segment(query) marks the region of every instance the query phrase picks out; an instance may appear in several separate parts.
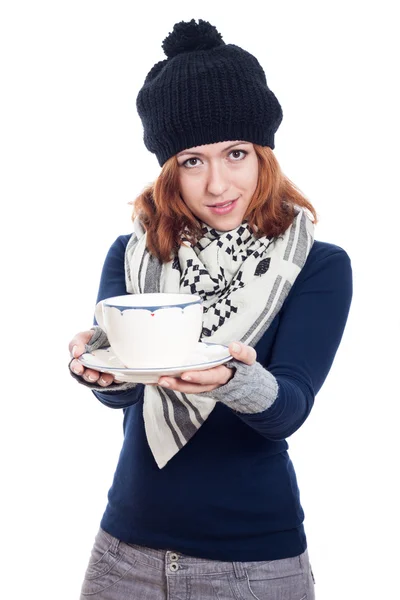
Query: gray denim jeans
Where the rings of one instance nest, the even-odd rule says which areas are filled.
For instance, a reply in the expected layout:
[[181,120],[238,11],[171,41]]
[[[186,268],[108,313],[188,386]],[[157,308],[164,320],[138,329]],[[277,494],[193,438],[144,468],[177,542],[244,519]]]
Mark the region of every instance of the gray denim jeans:
[[181,554],[172,550],[158,550],[135,545],[126,544],[101,529],[97,534],[81,592],[81,600],[165,600],[307,600],[314,600],[314,582],[307,551],[296,557],[281,560],[249,562],[227,562],[196,558]]

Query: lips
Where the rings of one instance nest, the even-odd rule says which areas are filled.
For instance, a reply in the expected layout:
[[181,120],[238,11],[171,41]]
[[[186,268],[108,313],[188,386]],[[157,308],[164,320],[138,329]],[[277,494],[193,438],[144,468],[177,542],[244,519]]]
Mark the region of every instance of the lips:
[[215,208],[222,207],[228,205],[233,202],[237,200],[239,198],[235,198],[235,199],[228,200],[218,203],[211,205],[207,205],[210,207],[217,207]]
[[236,207],[238,202],[238,199],[234,199],[236,200],[227,201],[208,206],[209,211],[215,215],[223,216],[228,214],[235,210]]

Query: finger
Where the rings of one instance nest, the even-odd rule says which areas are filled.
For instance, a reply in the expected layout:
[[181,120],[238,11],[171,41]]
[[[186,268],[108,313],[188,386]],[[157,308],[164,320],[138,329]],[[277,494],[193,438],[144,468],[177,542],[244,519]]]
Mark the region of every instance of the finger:
[[99,378],[98,381],[99,385],[103,387],[106,387],[110,385],[114,382],[114,377],[110,374],[101,373]]
[[69,346],[70,348],[70,352],[72,357],[77,358],[81,356],[85,351],[85,344],[88,343],[80,338],[80,339],[74,338],[76,339],[72,340]]
[[85,369],[83,365],[77,360],[75,358],[70,364],[70,369],[77,375],[82,376],[84,373]]
[[190,382],[186,382],[179,379],[169,379],[157,384],[166,389],[169,389],[175,392],[180,392],[186,394],[196,394],[207,391],[211,391],[219,386],[215,384],[211,385],[206,385],[194,384]]
[[251,347],[240,342],[232,342],[229,346],[229,350],[232,356],[236,359],[248,365],[251,365],[255,363],[257,358],[257,354],[254,348]]
[[223,385],[231,378],[231,370],[222,365],[214,368],[201,371],[189,371],[182,374],[180,378],[174,377],[161,377],[157,385],[186,393],[198,393],[201,391],[209,391],[221,385]]
[[85,351],[85,346],[89,341],[93,335],[93,331],[84,331],[86,332],[81,332],[75,335],[68,345],[69,351],[72,357],[77,358],[82,355]]
[[199,371],[189,371],[182,373],[180,379],[184,381],[202,385],[223,385],[228,380],[230,372],[224,365],[212,368]]
[[100,373],[97,371],[89,369],[85,369],[85,371],[83,375],[83,379],[84,379],[89,383],[94,383],[98,381],[100,377]]

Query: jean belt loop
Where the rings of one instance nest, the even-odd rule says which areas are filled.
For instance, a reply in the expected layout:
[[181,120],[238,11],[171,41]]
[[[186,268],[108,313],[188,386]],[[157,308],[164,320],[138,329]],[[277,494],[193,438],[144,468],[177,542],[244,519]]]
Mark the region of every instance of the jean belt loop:
[[115,556],[117,555],[120,542],[120,540],[114,537],[113,536],[112,541],[109,549],[109,553],[113,556]]
[[242,579],[246,578],[246,572],[244,568],[244,566],[242,562],[233,562],[233,565],[235,576],[238,579]]

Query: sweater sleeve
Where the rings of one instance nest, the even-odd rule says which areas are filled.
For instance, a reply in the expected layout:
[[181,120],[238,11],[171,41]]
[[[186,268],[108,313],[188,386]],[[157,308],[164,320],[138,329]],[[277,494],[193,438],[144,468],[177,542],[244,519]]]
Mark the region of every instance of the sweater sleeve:
[[279,325],[269,361],[263,365],[256,363],[250,367],[234,360],[229,366],[237,369],[235,375],[226,385],[205,394],[211,396],[233,409],[242,420],[268,439],[281,440],[290,436],[301,426],[311,411],[315,396],[322,386],[331,367],[345,328],[352,297],[352,273],[350,259],[344,250],[336,247],[336,251],[325,256],[314,263],[311,268],[302,270],[279,314]]
[[[106,298],[127,294],[125,279],[125,269],[124,265],[125,255],[125,249],[131,235],[124,235],[118,237],[112,245],[107,254],[102,270],[97,300],[99,302]],[[143,398],[144,388],[144,384],[116,384],[113,389],[98,391],[100,390],[91,390],[98,400],[110,408],[126,408],[138,402]]]

